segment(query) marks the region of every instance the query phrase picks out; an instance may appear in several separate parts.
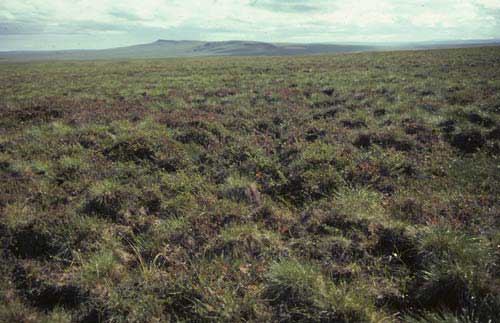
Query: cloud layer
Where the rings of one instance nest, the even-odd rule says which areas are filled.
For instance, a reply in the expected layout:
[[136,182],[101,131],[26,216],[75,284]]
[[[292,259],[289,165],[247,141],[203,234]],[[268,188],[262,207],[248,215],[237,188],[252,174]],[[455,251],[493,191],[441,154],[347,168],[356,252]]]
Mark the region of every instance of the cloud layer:
[[350,1],[324,0],[307,1],[301,0],[206,0],[51,0],[1,0],[0,5],[0,50],[18,49],[83,48],[99,48],[151,41],[157,38],[215,40],[240,39],[270,41],[309,42],[409,41],[451,39],[500,38],[500,0],[376,0],[354,0]]

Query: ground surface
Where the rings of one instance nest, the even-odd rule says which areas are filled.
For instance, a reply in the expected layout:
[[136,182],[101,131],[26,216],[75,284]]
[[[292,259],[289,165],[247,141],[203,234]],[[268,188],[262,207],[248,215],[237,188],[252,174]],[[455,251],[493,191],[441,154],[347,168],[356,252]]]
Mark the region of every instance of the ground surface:
[[97,322],[213,321],[394,322],[402,321],[465,322],[495,322],[500,315],[500,159],[500,47],[472,49],[273,58],[229,58],[0,64],[0,238],[2,254],[0,269],[0,322]]

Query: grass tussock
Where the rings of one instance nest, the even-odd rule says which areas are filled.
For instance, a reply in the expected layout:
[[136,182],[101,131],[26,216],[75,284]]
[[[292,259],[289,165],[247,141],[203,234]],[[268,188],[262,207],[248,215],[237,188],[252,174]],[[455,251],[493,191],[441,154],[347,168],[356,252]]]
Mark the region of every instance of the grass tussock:
[[[14,322],[497,322],[500,315],[500,232],[500,134],[500,88],[499,47],[448,50],[371,53],[330,56],[189,59],[1,64],[0,84],[11,84],[0,88],[0,239],[0,321]],[[67,82],[77,74],[79,82]]]

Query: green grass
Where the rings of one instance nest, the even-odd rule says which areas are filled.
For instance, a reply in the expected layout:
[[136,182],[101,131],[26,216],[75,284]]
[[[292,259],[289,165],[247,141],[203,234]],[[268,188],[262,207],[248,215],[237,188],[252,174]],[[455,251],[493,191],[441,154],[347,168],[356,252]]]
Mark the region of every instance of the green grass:
[[287,57],[252,57],[49,62],[0,64],[0,239],[2,251],[0,291],[0,322],[269,322],[497,322],[500,315],[500,229],[500,47]]

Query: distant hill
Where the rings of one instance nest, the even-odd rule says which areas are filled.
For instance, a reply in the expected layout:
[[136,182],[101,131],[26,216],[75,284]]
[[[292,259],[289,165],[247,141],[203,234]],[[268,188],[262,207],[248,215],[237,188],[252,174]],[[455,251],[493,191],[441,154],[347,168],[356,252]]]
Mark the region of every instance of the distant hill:
[[500,40],[493,41],[489,40],[453,41],[412,43],[389,43],[385,44],[369,43],[351,43],[339,44],[317,43],[304,44],[294,43],[271,43],[251,41],[221,41],[213,42],[182,40],[166,40],[160,39],[155,42],[131,46],[99,50],[68,50],[46,51],[20,51],[0,52],[0,61],[6,61],[10,62],[17,61],[76,60],[117,59],[144,58],[196,57],[219,56],[276,56],[322,54],[357,52],[387,50],[450,48],[493,45],[500,45]]

